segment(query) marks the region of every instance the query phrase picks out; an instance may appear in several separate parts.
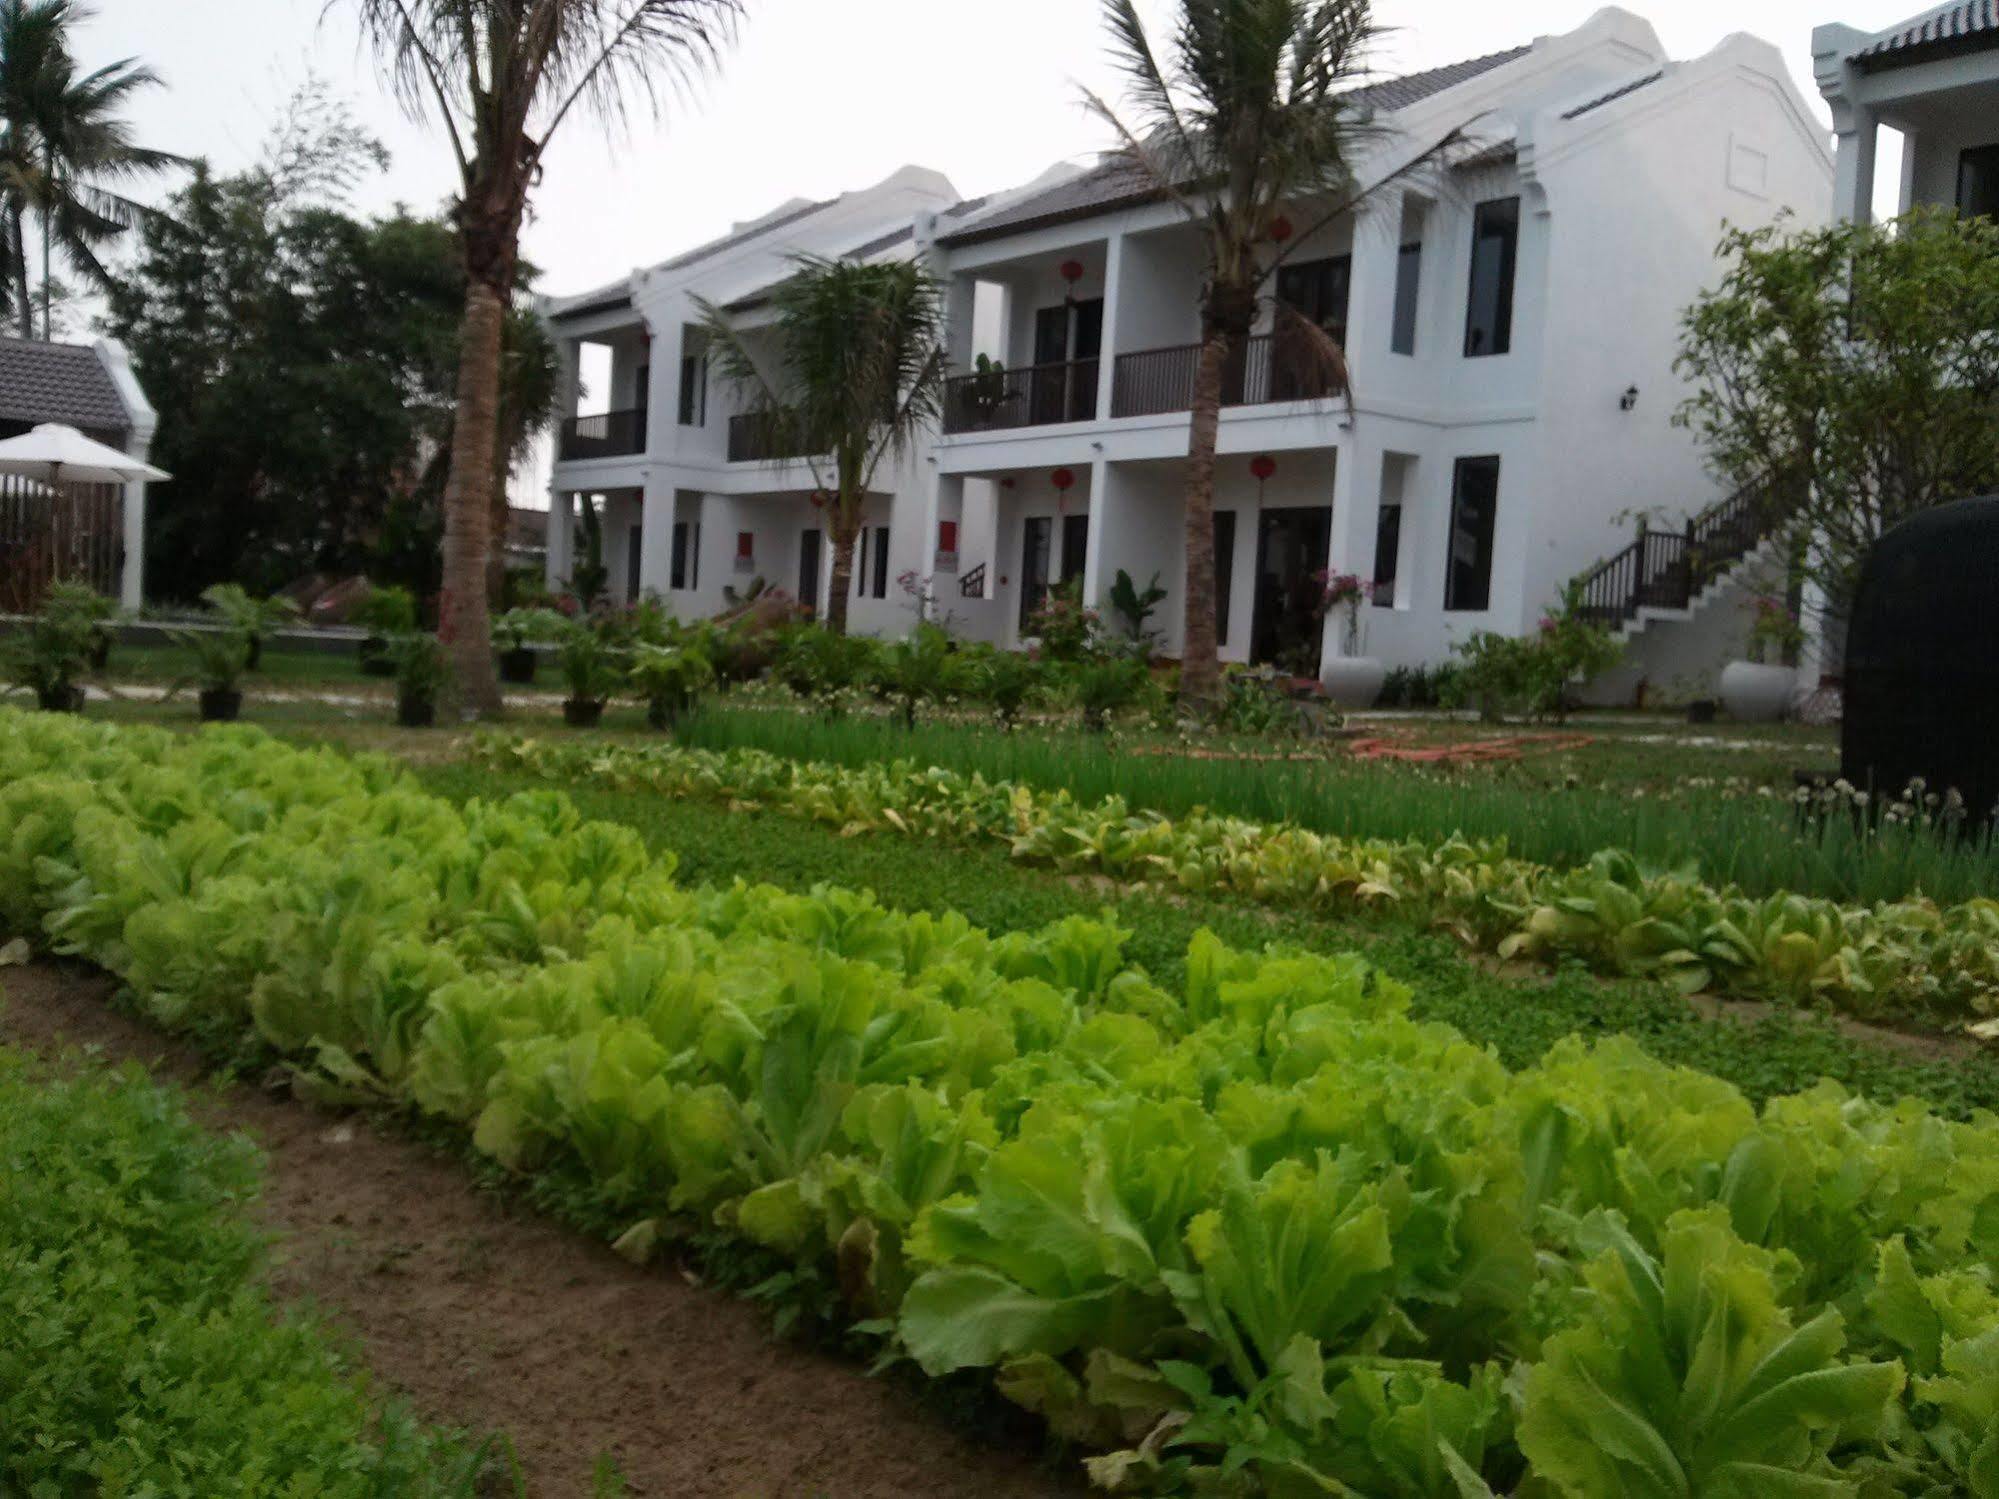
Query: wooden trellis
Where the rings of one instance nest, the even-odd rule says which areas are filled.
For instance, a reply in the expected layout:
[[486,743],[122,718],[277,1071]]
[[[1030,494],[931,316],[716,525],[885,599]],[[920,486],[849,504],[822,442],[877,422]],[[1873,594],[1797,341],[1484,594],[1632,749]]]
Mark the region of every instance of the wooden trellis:
[[56,580],[83,581],[102,594],[117,596],[123,559],[122,485],[107,483],[52,483],[13,475],[0,475],[0,612],[28,613],[37,609],[48,586]]

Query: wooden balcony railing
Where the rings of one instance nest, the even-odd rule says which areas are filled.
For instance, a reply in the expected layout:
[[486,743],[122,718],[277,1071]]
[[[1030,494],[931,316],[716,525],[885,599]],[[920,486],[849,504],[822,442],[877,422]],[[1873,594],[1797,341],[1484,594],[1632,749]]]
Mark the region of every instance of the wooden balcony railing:
[[812,456],[807,445],[790,428],[789,424],[764,412],[753,412],[732,416],[728,423],[727,456],[729,462],[775,462]]
[[[1343,394],[1338,384],[1306,353],[1272,334],[1249,338],[1237,363],[1223,372],[1222,405],[1229,407],[1326,398]],[[1115,361],[1111,415],[1118,418],[1191,410],[1201,351],[1200,343],[1121,354]]]
[[568,418],[560,425],[559,456],[565,460],[582,460],[639,454],[645,449],[647,407],[629,409]]
[[1024,427],[1093,420],[1096,414],[1100,363],[1095,358],[958,376],[946,381],[943,412],[943,430],[950,434],[1018,429]]

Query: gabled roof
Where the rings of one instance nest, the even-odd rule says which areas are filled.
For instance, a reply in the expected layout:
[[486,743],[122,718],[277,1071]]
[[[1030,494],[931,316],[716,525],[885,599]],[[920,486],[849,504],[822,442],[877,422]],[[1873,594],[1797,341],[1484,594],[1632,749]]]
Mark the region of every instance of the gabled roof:
[[1999,0],[1954,0],[1879,33],[1869,43],[1850,55],[1852,60],[1868,71],[1930,60],[1942,56],[1999,47]]
[[110,372],[96,351],[89,346],[0,338],[0,421],[28,423],[58,422],[88,431],[126,433],[133,422]]
[[1565,120],[1573,120],[1616,101],[1657,82],[1665,76],[1665,70],[1661,68],[1613,88],[1565,111],[1561,117]]
[[[944,245],[964,245],[1065,222],[1156,199],[1158,194],[1148,175],[1115,154],[1094,167],[1038,193],[1030,193],[940,239]],[[1526,55],[1532,47],[1524,46],[1356,88],[1348,97],[1364,109],[1386,113],[1406,108]]]

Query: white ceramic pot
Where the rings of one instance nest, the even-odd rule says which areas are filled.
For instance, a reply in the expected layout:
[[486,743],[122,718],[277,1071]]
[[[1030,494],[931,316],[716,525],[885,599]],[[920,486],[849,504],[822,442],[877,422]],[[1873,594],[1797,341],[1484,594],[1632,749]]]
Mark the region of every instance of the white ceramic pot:
[[1386,676],[1386,666],[1377,658],[1362,656],[1340,656],[1328,660],[1322,673],[1322,684],[1330,700],[1339,707],[1350,709],[1364,709],[1373,706],[1379,695]]
[[1719,677],[1719,696],[1723,709],[1735,720],[1753,723],[1773,722],[1783,717],[1791,706],[1796,690],[1796,673],[1792,668],[1735,660],[1724,667]]

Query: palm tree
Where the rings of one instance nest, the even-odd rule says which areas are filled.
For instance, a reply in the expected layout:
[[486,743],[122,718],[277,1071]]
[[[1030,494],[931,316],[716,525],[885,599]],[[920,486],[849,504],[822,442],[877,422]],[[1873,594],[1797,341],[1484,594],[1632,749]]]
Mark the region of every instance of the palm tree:
[[[1179,0],[1179,17],[1164,58],[1155,50],[1133,0],[1104,0],[1114,62],[1125,79],[1135,114],[1128,124],[1101,97],[1086,95],[1090,107],[1118,131],[1129,166],[1203,231],[1208,261],[1201,302],[1201,347],[1192,401],[1184,520],[1186,569],[1181,694],[1193,706],[1212,702],[1218,683],[1212,514],[1216,444],[1226,376],[1243,361],[1265,285],[1288,254],[1272,227],[1292,213],[1315,212],[1317,220],[1289,241],[1291,249],[1375,192],[1436,158],[1459,136],[1455,131],[1363,187],[1355,176],[1360,149],[1379,136],[1353,94],[1378,34],[1369,0]],[[1279,305],[1276,312],[1288,350],[1321,366],[1329,388],[1346,388],[1345,352],[1312,323]]]
[[34,336],[26,225],[31,216],[40,223],[42,336],[50,337],[53,259],[57,249],[94,288],[107,288],[112,280],[97,251],[150,211],[116,189],[185,161],[182,157],[137,145],[119,111],[135,94],[162,81],[152,71],[128,59],[80,75],[69,45],[70,30],[91,14],[72,0],[0,0],[0,214],[5,220],[5,243],[0,249],[6,272],[0,300],[13,311],[21,337]]
[[834,551],[826,624],[836,634],[845,634],[855,546],[867,493],[879,464],[887,457],[901,458],[938,417],[945,357],[939,289],[933,277],[916,262],[867,263],[797,255],[793,272],[772,295],[777,347],[776,369],[766,375],[740,333],[715,306],[702,303],[710,344],[722,375],[748,396],[750,407],[770,435],[774,455],[807,455],[819,490],[826,496]]
[[460,342],[457,405],[446,491],[440,632],[448,640],[458,680],[475,712],[496,714],[502,706],[490,643],[486,584],[498,463],[502,335],[514,283],[523,217],[551,138],[580,105],[610,123],[622,122],[633,94],[657,110],[666,94],[712,65],[740,10],[740,0],[354,0],[369,38],[392,69],[397,94],[412,115],[436,117],[449,139],[460,185],[453,211],[467,281]]

